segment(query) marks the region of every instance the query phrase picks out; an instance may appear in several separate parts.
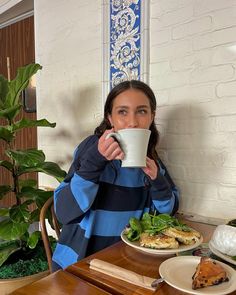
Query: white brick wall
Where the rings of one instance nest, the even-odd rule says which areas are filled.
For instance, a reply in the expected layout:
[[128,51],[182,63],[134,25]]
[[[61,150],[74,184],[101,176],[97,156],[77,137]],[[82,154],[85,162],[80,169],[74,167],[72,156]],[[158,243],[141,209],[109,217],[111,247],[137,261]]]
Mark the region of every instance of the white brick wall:
[[212,47],[230,43],[234,44],[235,40],[236,28],[234,25],[234,27],[228,28],[226,28],[208,33],[202,35],[196,36],[193,40],[193,50],[200,50],[204,48],[212,48]]
[[[39,118],[46,117],[51,121],[57,122],[56,129],[39,128],[38,133],[38,144],[46,153],[47,159],[61,163],[64,169],[68,169],[75,147],[89,134],[91,134],[101,118],[102,56],[102,30],[101,26],[102,14],[102,1],[98,0],[92,2],[75,0],[71,1],[55,0],[41,0],[35,2],[35,19],[36,61],[42,65],[43,69],[38,76],[39,80],[37,108],[38,108],[37,114]],[[59,184],[45,175],[40,175],[39,181],[41,185],[47,185],[56,186]]]
[[211,17],[208,16],[206,17],[195,20],[176,26],[172,31],[172,35],[173,39],[180,39],[188,36],[189,35],[193,35],[207,31],[208,31],[211,29],[212,25],[212,21]]
[[201,216],[227,219],[236,217],[236,71],[236,0],[192,0],[188,1],[174,0],[151,1],[150,38],[150,84],[157,96],[158,108],[156,119],[157,125],[161,132],[161,138],[159,147],[160,153],[181,192],[181,211]]

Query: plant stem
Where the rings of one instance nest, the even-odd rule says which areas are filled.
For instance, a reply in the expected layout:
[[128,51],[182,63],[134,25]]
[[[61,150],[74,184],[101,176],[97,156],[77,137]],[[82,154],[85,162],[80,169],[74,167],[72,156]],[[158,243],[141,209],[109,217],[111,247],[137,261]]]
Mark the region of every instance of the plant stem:
[[21,204],[21,201],[19,197],[17,197],[17,196],[19,192],[19,180],[18,176],[16,172],[15,166],[15,162],[14,165],[14,166],[12,174],[13,175],[14,183],[14,187],[13,191],[15,195],[16,200],[16,204],[19,205]]
[[[17,168],[15,160],[13,158],[12,162],[13,166],[12,174],[13,182],[13,192],[15,196],[16,205],[20,205],[21,204],[21,200],[17,196],[20,191],[19,184],[19,178],[17,172]],[[10,143],[9,144],[9,149],[12,150],[16,148],[15,144],[15,140],[14,140]],[[11,120],[9,120],[9,124],[11,127],[14,122]]]

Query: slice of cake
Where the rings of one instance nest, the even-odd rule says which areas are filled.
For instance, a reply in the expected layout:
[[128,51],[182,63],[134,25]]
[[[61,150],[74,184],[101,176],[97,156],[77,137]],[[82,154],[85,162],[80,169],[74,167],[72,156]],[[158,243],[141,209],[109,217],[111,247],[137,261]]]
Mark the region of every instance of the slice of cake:
[[200,263],[198,264],[195,272],[192,278],[193,279],[192,284],[192,289],[196,289],[203,288],[209,286],[216,285],[220,284],[229,280],[227,276],[227,274],[225,270],[220,264],[213,260],[207,257],[201,257]]

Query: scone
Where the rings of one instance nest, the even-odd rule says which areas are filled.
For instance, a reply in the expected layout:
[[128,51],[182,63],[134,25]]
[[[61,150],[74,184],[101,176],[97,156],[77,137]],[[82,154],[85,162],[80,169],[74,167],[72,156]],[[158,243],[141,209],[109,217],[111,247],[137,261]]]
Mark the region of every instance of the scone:
[[224,268],[218,263],[210,258],[206,257],[201,257],[201,259],[192,278],[193,279],[192,284],[192,289],[196,289],[203,288],[209,286],[216,285],[220,284],[229,280],[227,276],[227,274]]

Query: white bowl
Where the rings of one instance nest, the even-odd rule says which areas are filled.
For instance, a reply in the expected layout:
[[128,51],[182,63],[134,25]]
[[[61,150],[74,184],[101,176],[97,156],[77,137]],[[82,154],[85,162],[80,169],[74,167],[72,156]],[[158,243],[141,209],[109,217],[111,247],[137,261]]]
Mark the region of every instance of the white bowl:
[[235,227],[228,225],[218,225],[215,230],[212,236],[211,241],[212,242],[214,247],[219,251],[227,255],[232,256],[236,256],[236,227]]

